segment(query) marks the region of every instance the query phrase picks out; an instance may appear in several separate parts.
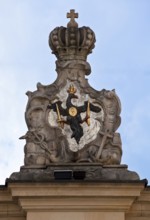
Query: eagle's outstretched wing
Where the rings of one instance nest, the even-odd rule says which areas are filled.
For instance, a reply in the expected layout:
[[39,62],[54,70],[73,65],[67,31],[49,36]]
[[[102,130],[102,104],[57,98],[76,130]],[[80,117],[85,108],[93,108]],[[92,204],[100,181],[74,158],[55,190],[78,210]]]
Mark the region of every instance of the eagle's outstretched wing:
[[48,106],[49,109],[53,109],[54,112],[57,112],[57,105],[58,107],[59,111],[62,116],[67,116],[67,109],[64,109],[62,106],[62,102],[61,101],[57,101],[57,102],[50,104]]
[[[83,106],[78,106],[77,108],[79,113],[86,112],[87,111],[88,101],[85,101]],[[96,112],[100,112],[101,110],[101,108],[92,104],[91,102],[89,106],[91,111]]]

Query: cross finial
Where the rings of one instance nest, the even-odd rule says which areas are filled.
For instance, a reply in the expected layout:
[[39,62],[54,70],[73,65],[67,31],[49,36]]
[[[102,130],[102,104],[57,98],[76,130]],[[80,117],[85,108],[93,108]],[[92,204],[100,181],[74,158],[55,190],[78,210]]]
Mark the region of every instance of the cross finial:
[[74,9],[71,9],[69,14],[68,12],[67,14],[67,18],[70,18],[70,20],[68,24],[67,23],[67,27],[78,27],[78,25],[76,21],[75,22],[75,18],[78,18],[78,14],[77,12],[76,14]]

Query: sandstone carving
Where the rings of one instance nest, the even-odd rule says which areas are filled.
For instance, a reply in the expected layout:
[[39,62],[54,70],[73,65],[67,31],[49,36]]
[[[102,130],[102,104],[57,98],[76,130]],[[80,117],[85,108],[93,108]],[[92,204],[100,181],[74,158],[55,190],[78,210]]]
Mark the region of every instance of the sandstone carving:
[[56,69],[58,75],[56,80],[53,84],[46,86],[39,83],[37,85],[37,90],[33,92],[27,92],[28,99],[28,103],[26,108],[25,117],[28,128],[27,133],[20,139],[26,139],[25,152],[25,160],[24,162],[26,167],[37,167],[49,165],[53,163],[98,163],[102,165],[107,165],[120,164],[122,153],[122,147],[120,135],[117,130],[121,122],[120,114],[121,110],[120,100],[116,94],[115,90],[109,91],[104,89],[99,92],[90,86],[86,78],[91,72],[90,64],[86,61],[88,53],[91,53],[95,43],[95,33],[88,27],[83,27],[79,28],[75,19],[79,15],[72,10],[66,16],[71,19],[66,27],[57,27],[49,34],[49,44],[53,54],[57,56]]

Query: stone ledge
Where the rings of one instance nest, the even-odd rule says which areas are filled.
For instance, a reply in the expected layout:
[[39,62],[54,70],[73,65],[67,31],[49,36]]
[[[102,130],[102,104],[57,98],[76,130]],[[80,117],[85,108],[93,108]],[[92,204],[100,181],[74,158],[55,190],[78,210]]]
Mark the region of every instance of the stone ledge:
[[[10,178],[7,179],[7,182],[12,181],[27,181],[36,182],[51,181],[55,180],[54,173],[54,171],[67,171],[71,170],[72,172],[77,171],[81,171],[85,172],[85,176],[84,181],[89,181],[87,180],[96,181],[139,181],[140,179],[137,173],[132,171],[127,170],[127,166],[125,165],[115,166],[117,165],[105,166],[101,166],[97,164],[53,164],[50,166],[48,166],[44,168],[30,167],[21,167],[21,168],[20,172],[16,172],[11,174]],[[74,181],[73,177],[68,181]]]
[[8,182],[8,188],[11,194],[13,199],[19,203],[23,210],[28,211],[49,211],[73,211],[77,212],[82,211],[88,211],[93,212],[98,211],[98,212],[102,211],[127,212],[130,208],[137,197],[139,197],[141,193],[144,189],[144,181],[139,181],[127,183],[112,183],[88,181],[76,182],[77,181],[70,182],[66,182],[58,181],[60,182],[52,181],[54,182],[40,183],[34,182],[26,183]]

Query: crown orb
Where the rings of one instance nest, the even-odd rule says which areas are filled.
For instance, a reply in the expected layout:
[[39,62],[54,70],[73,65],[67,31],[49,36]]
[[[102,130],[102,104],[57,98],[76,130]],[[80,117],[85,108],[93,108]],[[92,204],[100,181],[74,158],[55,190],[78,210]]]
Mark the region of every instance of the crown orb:
[[89,40],[88,41],[87,39],[86,44],[88,47],[91,43],[91,41]]
[[70,40],[70,44],[73,45],[75,45],[76,41],[74,40]]
[[93,34],[89,34],[87,35],[88,39],[90,39],[91,40],[93,36],[91,35]]
[[70,38],[74,38],[75,37],[75,33],[71,33],[70,36]]
[[54,41],[58,40],[58,36],[57,35],[53,35],[53,39]]

